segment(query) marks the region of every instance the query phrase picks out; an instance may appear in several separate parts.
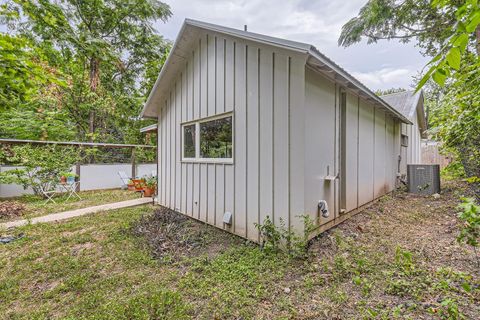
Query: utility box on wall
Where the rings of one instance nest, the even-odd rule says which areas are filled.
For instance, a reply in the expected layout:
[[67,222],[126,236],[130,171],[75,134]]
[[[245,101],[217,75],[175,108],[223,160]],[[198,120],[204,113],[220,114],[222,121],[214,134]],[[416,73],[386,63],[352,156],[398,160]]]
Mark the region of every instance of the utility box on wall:
[[440,166],[437,164],[427,164],[423,165],[417,164],[411,164],[407,166],[408,192],[418,194],[434,194],[440,192]]

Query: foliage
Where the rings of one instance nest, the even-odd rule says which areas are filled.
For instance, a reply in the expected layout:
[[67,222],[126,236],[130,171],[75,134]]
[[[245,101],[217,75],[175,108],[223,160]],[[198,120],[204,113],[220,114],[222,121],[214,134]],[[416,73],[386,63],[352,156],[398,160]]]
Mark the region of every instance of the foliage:
[[255,227],[259,230],[261,236],[263,249],[268,252],[276,252],[280,250],[284,250],[288,252],[291,257],[298,258],[307,258],[308,244],[311,232],[314,230],[315,226],[309,215],[298,216],[304,220],[304,235],[299,235],[285,225],[284,219],[280,219],[280,225],[278,228],[267,215],[262,224],[255,223]]
[[459,236],[458,239],[459,242],[464,242],[471,246],[475,247],[479,247],[480,233],[480,206],[476,204],[474,199],[470,198],[465,198],[467,199],[463,199],[463,203],[459,206],[462,210],[458,215],[460,219],[464,223]]
[[[156,32],[154,25],[157,21],[166,21],[171,15],[169,6],[157,0],[136,0],[127,2],[118,0],[59,1],[9,0],[3,5],[0,14],[0,22],[9,26],[9,34],[5,39],[18,41],[10,46],[15,53],[9,54],[2,52],[1,57],[17,57],[42,67],[40,74],[48,74],[47,69],[66,78],[66,86],[61,86],[48,79],[31,89],[22,101],[12,100],[10,112],[0,114],[0,132],[2,136],[28,139],[94,141],[143,144],[143,136],[138,129],[152,122],[138,119],[142,104],[151,89],[171,44]],[[150,148],[136,154],[151,159],[153,153]],[[12,75],[4,73],[8,80],[16,82]],[[9,126],[4,126],[10,118]],[[96,155],[92,155],[89,159],[93,160]]]
[[145,180],[145,186],[151,189],[155,189],[157,185],[157,177],[153,176],[149,177],[146,177]]
[[[48,67],[45,62],[41,60],[39,49],[26,38],[21,36],[12,36],[4,33],[0,33],[0,112],[14,105],[24,103],[34,96],[39,88],[44,85],[50,83],[54,83],[65,87],[65,83],[55,75],[55,72]],[[5,14],[4,10],[0,9],[0,15]]]
[[433,55],[437,52],[438,48],[443,46],[450,35],[450,29],[456,20],[454,13],[450,11],[445,13],[439,8],[431,5],[431,0],[407,0],[403,1],[393,0],[369,0],[360,10],[358,16],[353,18],[346,23],[342,28],[341,34],[338,41],[339,45],[346,47],[352,45],[361,41],[363,37],[367,38],[368,43],[375,43],[380,40],[385,39],[398,39],[403,42],[407,42],[415,39],[425,55]]
[[267,251],[275,251],[279,249],[280,243],[282,239],[282,235],[281,230],[280,232],[268,215],[267,215],[262,224],[255,224],[255,226],[259,231],[262,238],[262,248]]
[[[427,70],[416,79],[416,89],[425,88],[427,119],[429,123],[429,134],[436,139],[444,142],[444,148],[455,155],[464,168],[466,177],[480,177],[480,171],[480,101],[478,93],[480,89],[480,79],[478,72],[480,65],[480,8],[478,0],[457,1],[453,0],[422,0],[418,1],[370,0],[360,11],[359,15],[344,25],[339,41],[340,45],[347,46],[360,41],[363,36],[367,37],[370,43],[383,39],[400,39],[406,42],[415,39],[426,55],[432,57]],[[480,200],[480,183],[474,183],[477,195]]]
[[[460,2],[449,0],[432,0],[432,7],[449,16],[454,16],[455,20],[453,26],[448,26],[449,36],[444,46],[439,49],[434,57],[429,63],[430,67],[418,84],[417,89],[421,88],[430,77],[439,85],[443,86],[452,73],[459,70],[462,62],[462,58],[469,62],[469,52],[468,48],[472,38],[474,42],[473,46],[478,54],[480,54],[480,7],[477,0],[468,0]],[[478,68],[480,64],[477,57],[475,62],[469,65]]]
[[10,170],[0,173],[0,181],[3,183],[17,184],[22,185],[25,189],[32,188],[35,194],[42,196],[42,190],[49,190],[58,185],[62,173],[70,171],[73,164],[77,162],[80,158],[78,149],[71,147],[62,147],[54,145],[49,145],[37,147],[28,145],[15,146],[5,155],[3,161],[21,168]]
[[[446,149],[454,152],[456,158],[462,164],[466,177],[480,177],[480,150],[478,147],[480,144],[480,97],[478,93],[480,89],[480,78],[478,75],[478,69],[473,62],[478,58],[470,53],[470,58],[471,64],[465,65],[458,71],[456,72],[455,77],[448,86],[448,91],[443,96],[436,107],[434,120],[435,125],[433,133],[436,138],[443,141]],[[477,195],[480,200],[480,183],[473,183],[472,186]]]

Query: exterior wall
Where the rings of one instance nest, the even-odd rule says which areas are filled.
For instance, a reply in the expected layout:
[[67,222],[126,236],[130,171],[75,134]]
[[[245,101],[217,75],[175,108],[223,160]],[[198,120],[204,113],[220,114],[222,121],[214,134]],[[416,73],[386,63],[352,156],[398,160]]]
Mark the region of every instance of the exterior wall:
[[337,180],[333,181],[325,180],[324,177],[328,175],[336,175],[336,155],[335,150],[337,141],[336,137],[337,127],[336,123],[337,107],[337,89],[335,84],[312,70],[306,68],[305,91],[305,163],[304,169],[305,181],[305,213],[309,215],[313,219],[318,219],[317,214],[318,201],[321,199],[326,200],[329,206],[330,214],[328,218],[320,218],[320,221],[314,220],[319,224],[325,223],[335,218],[336,211],[336,194]]
[[401,171],[402,175],[407,173],[407,164],[422,164],[421,136],[419,124],[418,113],[416,110],[412,121],[414,125],[402,124],[402,134],[406,134],[408,137],[408,147],[402,147],[401,156],[402,156]]
[[[395,188],[396,175],[398,168],[398,157],[400,150],[400,123],[382,110],[376,108],[370,103],[347,91],[345,120],[346,124],[345,160],[346,208],[340,208],[339,180],[328,181],[323,178],[328,175],[338,175],[342,169],[337,158],[339,142],[339,129],[340,89],[338,85],[314,71],[307,69],[305,87],[306,92],[305,105],[305,212],[313,218],[321,226],[341,216],[340,210],[344,209],[345,213],[356,209],[391,191]],[[326,218],[319,216],[317,206],[319,200],[326,200],[330,210],[330,216]]]
[[[201,34],[198,43],[192,50],[183,69],[172,84],[169,97],[159,108],[158,129],[159,189],[158,202],[162,205],[254,241],[259,241],[259,234],[254,223],[262,223],[268,214],[278,226],[281,220],[289,227],[298,228],[300,223],[293,217],[304,212],[303,190],[304,120],[304,86],[305,56],[212,32]],[[234,152],[233,163],[205,163],[181,160],[181,123],[233,111],[234,127]],[[223,214],[228,211],[233,214],[231,227],[222,222]]]

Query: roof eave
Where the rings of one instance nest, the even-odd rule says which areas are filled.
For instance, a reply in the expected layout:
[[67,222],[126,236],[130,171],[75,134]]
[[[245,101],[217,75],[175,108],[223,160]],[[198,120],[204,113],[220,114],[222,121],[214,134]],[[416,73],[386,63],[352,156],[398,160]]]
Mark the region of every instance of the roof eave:
[[[164,75],[166,71],[166,68],[162,67],[153,87],[152,88],[145,104],[140,114],[140,119],[157,119],[158,115],[154,114],[146,114],[151,105],[156,94],[157,90]],[[172,59],[174,55],[172,54],[178,46],[179,40],[180,42],[181,37],[177,37],[175,41],[163,66],[167,66]],[[183,32],[187,24],[187,20],[185,20],[179,32],[180,36]]]
[[365,86],[352,76],[345,71],[339,67],[329,59],[322,54],[312,45],[309,54],[322,63],[328,69],[329,69],[338,75],[342,77],[350,84],[360,92],[365,94],[366,97],[376,102],[385,108],[392,113],[403,122],[407,124],[413,124],[409,119],[399,112],[378,96]]

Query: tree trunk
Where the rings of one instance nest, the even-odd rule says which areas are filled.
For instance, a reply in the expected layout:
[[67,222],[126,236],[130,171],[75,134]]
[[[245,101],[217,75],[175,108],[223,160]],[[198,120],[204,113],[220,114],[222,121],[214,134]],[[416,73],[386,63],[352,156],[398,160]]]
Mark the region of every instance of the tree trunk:
[[479,24],[476,29],[475,32],[476,42],[476,46],[477,56],[479,56],[480,58],[480,24]]
[[[99,79],[100,73],[99,66],[100,62],[98,58],[94,57],[93,57],[91,58],[90,59],[90,67],[89,82],[90,92],[94,93],[98,90],[97,89],[99,83]],[[90,139],[89,137],[90,142],[93,142],[93,135],[95,131],[95,110],[91,109],[89,113],[89,129]]]
[[[90,92],[95,93],[97,89],[100,80],[99,75],[100,77],[100,73],[99,66],[100,62],[98,58],[92,57],[90,61],[89,86]],[[95,111],[92,107],[89,112],[89,141],[94,143],[95,123]],[[92,154],[89,160],[90,164],[94,162],[94,158]]]

